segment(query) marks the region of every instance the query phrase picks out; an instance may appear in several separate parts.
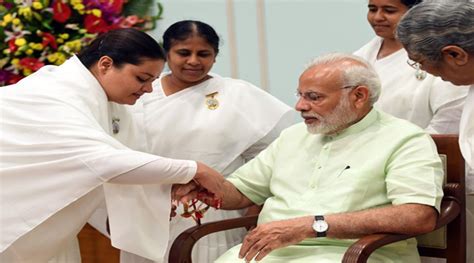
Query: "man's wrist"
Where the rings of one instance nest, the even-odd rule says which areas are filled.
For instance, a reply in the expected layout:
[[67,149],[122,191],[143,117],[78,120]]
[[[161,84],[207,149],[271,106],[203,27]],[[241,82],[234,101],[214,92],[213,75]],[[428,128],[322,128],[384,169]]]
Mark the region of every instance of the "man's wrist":
[[315,217],[314,215],[314,220],[312,226],[312,227],[314,231],[314,235],[317,237],[325,237],[327,236],[327,232],[329,228],[329,226],[323,215],[316,215]]

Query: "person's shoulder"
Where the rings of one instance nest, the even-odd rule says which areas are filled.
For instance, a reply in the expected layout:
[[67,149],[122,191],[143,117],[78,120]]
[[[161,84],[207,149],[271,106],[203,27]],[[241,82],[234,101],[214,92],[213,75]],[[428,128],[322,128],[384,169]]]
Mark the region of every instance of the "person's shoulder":
[[360,57],[365,58],[369,57],[369,54],[380,48],[381,42],[382,41],[380,37],[374,37],[374,38],[370,40],[370,41],[354,52],[352,53],[355,55]]
[[404,135],[423,133],[425,133],[425,131],[420,127],[404,119],[399,118],[392,115],[384,112],[382,111],[378,111],[379,121],[380,124],[386,131],[390,131],[397,134]]
[[447,98],[449,98],[451,94],[464,94],[465,97],[472,86],[462,85],[456,85],[448,81],[446,81],[439,77],[429,74],[428,73],[427,78],[432,78],[432,83],[431,87],[436,91],[431,93],[434,96],[443,96]]
[[406,120],[398,118],[387,113],[379,111],[377,124],[368,130],[371,135],[370,137],[372,142],[378,145],[383,145],[384,149],[389,152],[393,152],[406,147],[414,147],[418,149],[424,148],[425,149],[431,149],[432,145],[432,140],[429,133],[420,127]]
[[217,81],[220,77],[220,80],[224,83],[226,88],[235,89],[239,88],[241,89],[252,90],[256,90],[263,91],[263,90],[250,82],[242,79],[238,79],[229,77],[225,77],[217,76],[216,79]]

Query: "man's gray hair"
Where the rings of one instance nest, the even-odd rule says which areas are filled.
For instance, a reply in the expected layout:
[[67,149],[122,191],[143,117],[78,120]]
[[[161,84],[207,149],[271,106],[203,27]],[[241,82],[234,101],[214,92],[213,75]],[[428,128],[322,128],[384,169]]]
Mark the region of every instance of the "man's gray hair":
[[328,53],[330,54],[323,55],[316,58],[306,65],[305,70],[318,65],[331,65],[340,66],[344,62],[356,61],[352,64],[349,66],[341,66],[340,68],[342,72],[342,83],[343,87],[352,86],[357,86],[361,85],[366,86],[369,90],[369,102],[371,106],[378,100],[381,90],[381,82],[379,77],[374,68],[365,60],[357,56],[341,53]]
[[424,2],[417,5],[410,9],[403,17],[399,23],[396,34],[398,38],[410,55],[417,59],[421,58],[425,58],[432,62],[439,62],[442,54],[441,52],[442,48],[448,45],[456,45],[463,49],[470,54],[474,54],[474,2],[449,0],[450,1],[440,1]]

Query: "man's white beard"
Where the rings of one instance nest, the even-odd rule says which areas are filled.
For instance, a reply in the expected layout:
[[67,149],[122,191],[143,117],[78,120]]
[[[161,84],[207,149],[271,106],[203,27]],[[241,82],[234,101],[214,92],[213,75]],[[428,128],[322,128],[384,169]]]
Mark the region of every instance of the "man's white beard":
[[340,101],[334,110],[326,116],[324,117],[316,113],[307,113],[302,115],[309,116],[318,118],[319,123],[311,124],[307,124],[307,129],[309,133],[316,134],[331,134],[337,131],[342,127],[343,127],[357,119],[357,114],[350,109],[349,96],[345,95]]

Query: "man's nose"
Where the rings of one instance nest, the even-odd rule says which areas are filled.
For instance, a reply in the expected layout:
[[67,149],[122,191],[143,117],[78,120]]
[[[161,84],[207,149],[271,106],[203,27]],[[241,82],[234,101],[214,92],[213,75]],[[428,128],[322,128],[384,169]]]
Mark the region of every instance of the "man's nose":
[[302,112],[300,111],[305,111],[310,110],[310,103],[303,98],[304,97],[299,97],[297,102],[296,103],[295,108],[296,110]]

